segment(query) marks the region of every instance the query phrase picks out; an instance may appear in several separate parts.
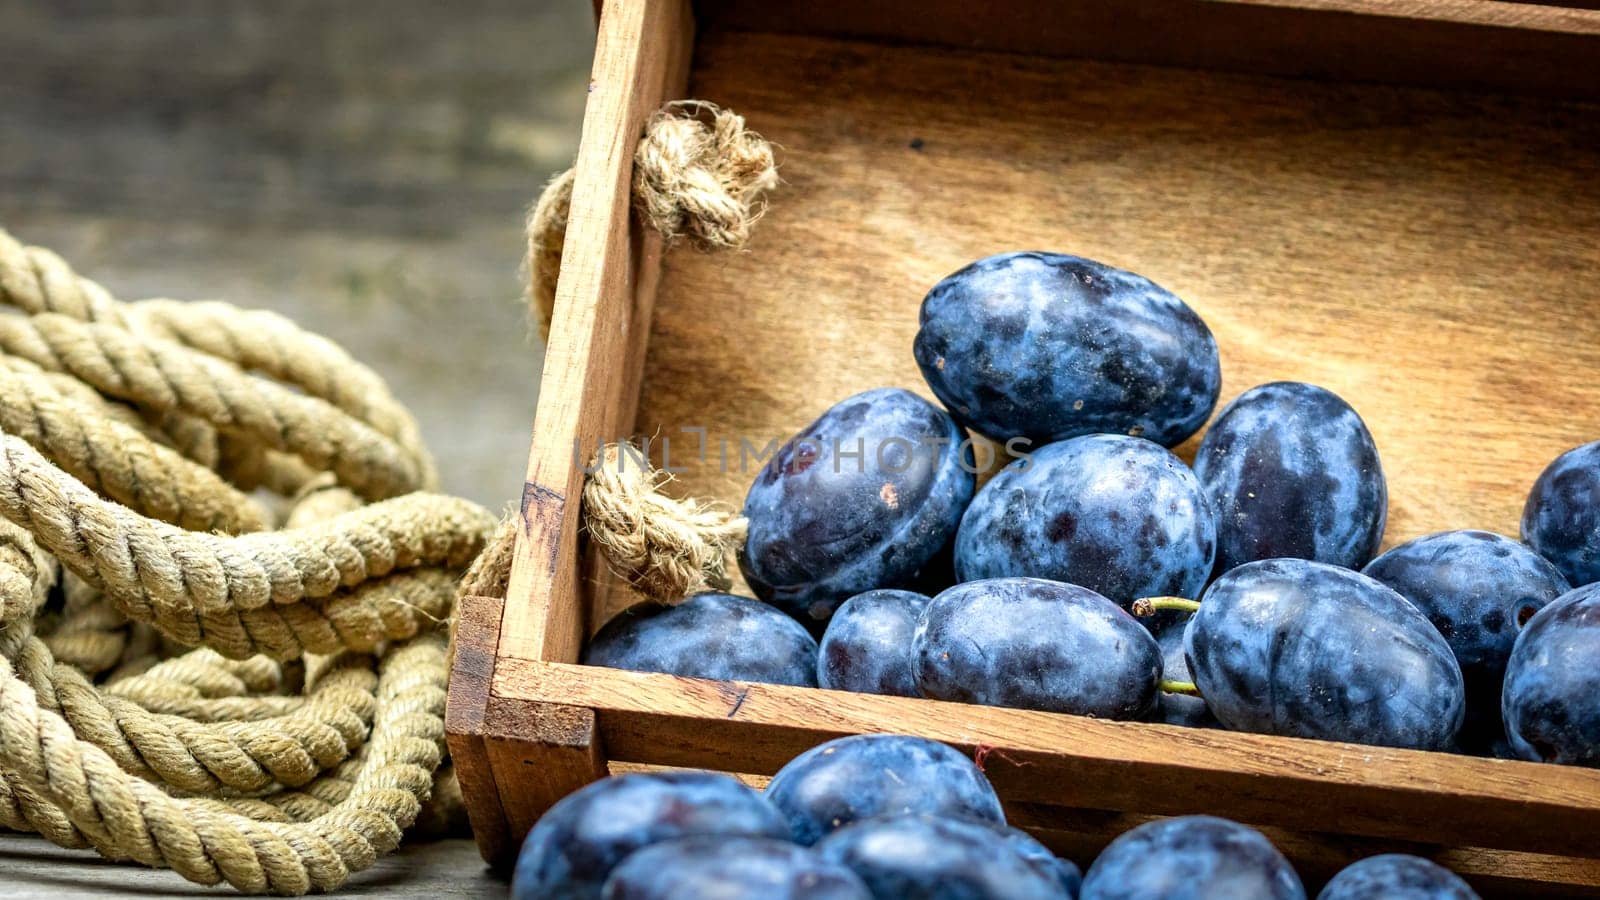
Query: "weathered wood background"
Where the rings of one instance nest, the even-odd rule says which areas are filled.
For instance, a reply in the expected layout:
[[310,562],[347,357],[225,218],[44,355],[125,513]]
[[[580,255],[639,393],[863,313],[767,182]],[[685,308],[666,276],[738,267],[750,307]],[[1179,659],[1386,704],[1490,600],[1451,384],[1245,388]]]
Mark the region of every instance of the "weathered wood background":
[[[574,154],[593,40],[593,11],[584,0],[460,0],[446,4],[407,0],[338,2],[0,0],[0,224],[23,241],[51,247],[121,296],[216,297],[282,312],[337,340],[380,371],[418,415],[441,464],[445,489],[497,507],[514,500],[526,453],[542,351],[528,334],[519,300],[523,212],[546,178]],[[187,884],[173,874],[104,862],[90,853],[59,850],[29,835],[0,835],[0,894],[10,898],[227,894]],[[505,886],[488,875],[469,839],[408,847],[352,881],[351,895],[437,897],[498,896]]]

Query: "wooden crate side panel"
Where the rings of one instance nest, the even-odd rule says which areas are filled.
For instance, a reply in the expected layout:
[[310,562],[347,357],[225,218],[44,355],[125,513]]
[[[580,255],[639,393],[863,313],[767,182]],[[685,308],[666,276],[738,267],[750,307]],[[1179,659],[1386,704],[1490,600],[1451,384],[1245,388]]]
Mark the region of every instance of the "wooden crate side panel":
[[521,506],[522,529],[516,548],[500,638],[500,653],[534,658],[576,660],[584,626],[587,593],[577,558],[579,501],[585,458],[601,441],[618,438],[631,429],[660,257],[660,238],[635,234],[630,209],[632,159],[645,119],[666,100],[681,95],[692,45],[693,22],[685,0],[634,0],[607,4],[602,11],[565,246]]
[[[535,424],[507,602],[500,613],[494,654],[577,660],[592,586],[600,583],[598,567],[579,559],[579,501],[585,460],[574,450],[623,436],[632,426],[659,269],[661,238],[632,227],[630,196],[633,152],[648,114],[682,93],[692,46],[692,17],[683,0],[640,0],[609,4],[602,11],[557,296]],[[535,703],[495,695],[493,667],[468,666],[462,690],[461,734],[452,739],[468,763],[469,806],[488,827],[477,833],[481,852],[494,861],[505,862],[538,816],[558,799],[606,773],[605,762],[592,711],[559,703]]]
[[1207,812],[1265,825],[1381,838],[1590,857],[1600,853],[1591,836],[1600,825],[1600,771],[1152,724],[1117,722],[1037,712],[759,684],[729,683],[561,664],[501,660],[498,689],[535,701],[558,701],[594,709],[611,759],[768,774],[823,739],[859,732],[913,733],[970,750],[988,747],[987,771],[1001,794],[1014,801],[1164,815]]
[[1034,0],[1004,4],[1003,15],[991,4],[952,0],[815,0],[778,4],[755,4],[729,0],[698,0],[696,8],[704,27],[855,38],[997,50],[1043,56],[1077,57],[1336,80],[1528,91],[1567,96],[1600,96],[1600,10],[1492,0],[1120,0],[1114,4],[1093,0]]
[[504,856],[513,845],[504,807],[497,787],[484,738],[484,726],[496,658],[497,636],[504,601],[498,598],[469,596],[461,598],[456,609],[446,713],[447,744],[477,845],[484,860],[492,862]]
[[595,713],[590,709],[557,703],[524,701],[492,696],[486,716],[484,742],[505,812],[509,840],[495,861],[504,861],[514,852],[538,818],[561,798],[608,774]]

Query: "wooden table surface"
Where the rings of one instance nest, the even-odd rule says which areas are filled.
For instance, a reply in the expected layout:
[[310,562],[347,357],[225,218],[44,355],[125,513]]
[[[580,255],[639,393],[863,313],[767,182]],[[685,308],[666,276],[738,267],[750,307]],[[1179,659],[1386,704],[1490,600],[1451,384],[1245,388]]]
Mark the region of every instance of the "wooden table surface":
[[[381,372],[417,415],[441,466],[445,489],[499,509],[518,495],[542,356],[519,303],[523,215],[540,186],[575,153],[593,37],[592,7],[586,0],[486,0],[260,4],[249,0],[170,0],[159,5],[0,0],[0,226],[26,242],[50,247],[121,296],[214,297],[281,312],[337,340]],[[90,852],[61,850],[33,836],[0,833],[0,897],[233,896],[229,889],[192,886],[171,873],[106,862]],[[488,873],[469,837],[408,846],[355,878],[343,896],[436,897],[504,896],[506,885]]]
[[[144,897],[216,897],[237,896],[231,889],[190,884],[170,872],[108,861],[91,852],[65,850],[30,835],[0,833],[0,895],[12,900],[73,900],[113,896]],[[330,896],[349,897],[428,898],[439,900],[504,896],[508,890],[506,880],[485,867],[471,838],[453,838],[435,842],[409,844],[351,879],[346,888]]]

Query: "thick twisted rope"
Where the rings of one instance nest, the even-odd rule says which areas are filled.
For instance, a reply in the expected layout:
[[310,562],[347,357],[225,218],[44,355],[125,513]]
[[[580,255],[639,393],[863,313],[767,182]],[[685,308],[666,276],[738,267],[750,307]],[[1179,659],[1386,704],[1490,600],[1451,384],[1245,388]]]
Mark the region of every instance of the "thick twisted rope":
[[[24,246],[0,230],[0,302],[20,314],[0,317],[0,827],[34,830],[61,845],[173,869],[190,880],[282,895],[332,889],[396,845],[429,796],[460,797],[449,771],[441,766],[447,659],[443,629],[453,608],[453,571],[476,559],[461,589],[503,595],[515,530],[506,522],[485,551],[492,520],[472,504],[427,493],[437,476],[413,421],[378,378],[333,345],[276,316],[215,303],[121,302],[45,249]],[[742,246],[776,177],[770,147],[731,113],[690,101],[670,106],[651,121],[635,157],[634,202],[641,218],[669,239],[685,234],[702,249]],[[663,600],[726,582],[726,553],[742,537],[742,521],[703,505],[660,495],[663,476],[639,465],[598,472],[584,490],[585,530],[630,581]],[[554,181],[530,221],[530,293],[547,329],[573,182],[569,172]],[[260,488],[296,499],[282,531],[250,493]],[[58,611],[50,598],[64,573],[65,599]],[[441,806],[427,821],[449,822]]]
[[31,316],[0,318],[0,353],[26,360],[47,371],[69,374],[111,398],[129,402],[155,413],[180,412],[259,443],[263,448],[294,454],[314,469],[330,471],[369,499],[382,499],[422,488],[428,468],[417,454],[359,419],[340,414],[329,402],[250,375],[233,363],[193,351],[173,341],[135,334],[113,325],[81,321],[51,312]]
[[218,301],[188,303],[158,298],[128,305],[115,300],[101,285],[77,275],[63,259],[45,248],[25,247],[0,229],[0,302],[30,314],[55,313],[84,322],[104,322],[129,331],[152,333],[286,383],[330,403],[399,443],[421,468],[419,488],[432,489],[436,482],[435,470],[411,415],[394,399],[382,379],[356,362],[332,341],[303,330],[276,313],[243,309]]
[[740,248],[748,241],[751,229],[764,212],[763,194],[779,184],[772,146],[757,133],[747,130],[743,117],[705,101],[687,100],[670,103],[654,114],[636,151],[632,186],[635,209],[646,223],[669,240],[685,234],[702,250]]
[[[688,100],[670,103],[650,118],[634,155],[633,206],[640,219],[670,242],[685,236],[702,251],[743,247],[765,209],[763,196],[779,183],[772,145],[745,125],[743,117],[706,101]],[[650,466],[638,449],[626,442],[601,447],[583,490],[583,531],[622,578],[645,597],[672,603],[697,590],[728,588],[727,555],[744,539],[745,521],[707,502],[673,499],[660,491],[669,478]],[[548,337],[574,181],[573,169],[550,180],[528,219],[529,302],[543,336]],[[516,532],[508,527],[498,533],[485,557],[464,582],[464,591],[504,595]]]
[[727,557],[745,538],[746,521],[693,498],[674,499],[659,492],[670,476],[651,467],[633,447],[613,444],[604,447],[583,490],[584,529],[592,542],[601,550],[615,571],[644,596],[664,602],[680,599],[699,590],[726,590],[730,585],[726,567]]
[[57,663],[43,643],[19,628],[0,635],[0,655],[11,660],[19,678],[33,690],[42,706],[61,715],[79,736],[106,751],[124,770],[189,792],[264,791],[277,784],[300,786],[347,758],[364,741],[373,713],[373,680],[370,661],[346,658],[336,673],[322,679],[295,710],[282,716],[238,722],[205,722],[147,710],[134,700],[102,692],[78,669]]
[[[393,847],[441,782],[446,634],[458,571],[480,554],[494,521],[484,510],[462,500],[428,493],[436,472],[412,420],[376,376],[332,345],[271,314],[241,311],[222,303],[120,302],[47,250],[24,246],[0,230],[0,302],[17,312],[0,317],[0,826],[33,830],[60,844],[171,869],[192,880],[284,895],[331,889]],[[264,488],[293,498],[282,530],[251,492]]]
[[260,505],[209,468],[191,460],[109,410],[110,403],[93,404],[60,389],[60,382],[25,360],[6,356],[0,366],[0,430],[40,447],[68,473],[90,489],[136,511],[193,530],[238,533],[266,528],[267,515]]
[[190,880],[209,885],[224,881],[244,891],[292,894],[331,889],[397,846],[404,826],[415,819],[443,755],[443,710],[445,697],[444,640],[436,633],[399,644],[380,660],[376,718],[360,770],[348,794],[325,813],[307,822],[285,823],[259,820],[209,801],[195,802],[173,797],[159,787],[122,770],[105,750],[78,738],[65,720],[43,708],[32,690],[15,675],[9,661],[0,660],[0,745],[12,780],[57,806],[94,846],[151,866],[168,866]]

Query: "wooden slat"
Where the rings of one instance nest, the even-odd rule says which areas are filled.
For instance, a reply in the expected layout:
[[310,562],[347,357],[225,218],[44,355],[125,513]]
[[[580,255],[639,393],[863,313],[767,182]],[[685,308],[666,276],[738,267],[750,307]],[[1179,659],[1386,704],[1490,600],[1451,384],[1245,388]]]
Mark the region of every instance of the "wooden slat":
[[1595,63],[1600,43],[1600,10],[1494,0],[1118,0],[1027,0],[995,6],[963,0],[807,0],[778,4],[741,3],[736,0],[698,0],[696,7],[704,28],[820,35],[999,50],[1045,56],[1079,57],[1349,81],[1371,81],[1484,89],[1512,89],[1571,96],[1600,96],[1600,69]]
[[456,608],[446,712],[447,743],[477,844],[484,859],[491,862],[504,857],[515,847],[484,739],[486,713],[496,659],[497,635],[504,601],[494,597],[462,596]]
[[637,0],[607,4],[602,12],[559,283],[521,505],[523,529],[517,541],[508,596],[518,600],[507,605],[501,628],[500,652],[560,660],[576,660],[584,623],[585,593],[577,563],[579,495],[584,458],[574,459],[577,451],[626,434],[631,429],[660,253],[658,237],[632,235],[629,190],[634,150],[648,114],[682,93],[692,40],[692,18],[682,0]]
[[595,713],[590,709],[557,703],[491,697],[485,720],[484,746],[493,769],[511,840],[491,861],[504,863],[541,815],[564,796],[608,774],[601,742],[597,734]]
[[[661,239],[631,227],[630,192],[633,154],[646,117],[666,100],[681,95],[692,45],[692,19],[687,4],[678,0],[641,0],[608,4],[602,11],[553,320],[541,386],[508,594],[500,620],[496,652],[575,661],[585,626],[590,580],[580,578],[578,516],[584,461],[577,449],[622,436],[632,427],[658,274]],[[581,707],[496,696],[491,666],[488,692],[470,674],[467,681],[479,719],[461,723],[478,731],[454,738],[468,756],[472,800],[479,817],[504,826],[478,835],[484,856],[503,862],[540,813],[559,798],[604,774],[605,764],[592,712]]]
[[1582,4],[1550,4],[1507,2],[1503,0],[1207,0],[1207,2],[1265,9],[1289,9],[1403,20],[1414,23],[1441,22],[1560,33],[1600,34],[1600,17],[1580,8]]
[[1165,815],[1206,812],[1260,824],[1440,844],[1579,856],[1600,855],[1592,836],[1600,825],[1600,771],[1153,724],[1114,722],[1036,712],[768,685],[718,682],[503,658],[498,673],[501,689],[531,700],[579,705],[596,710],[606,750],[613,759],[771,774],[799,752],[834,736],[867,732],[913,733],[964,748],[990,747],[986,769],[1002,796],[1014,801]]

